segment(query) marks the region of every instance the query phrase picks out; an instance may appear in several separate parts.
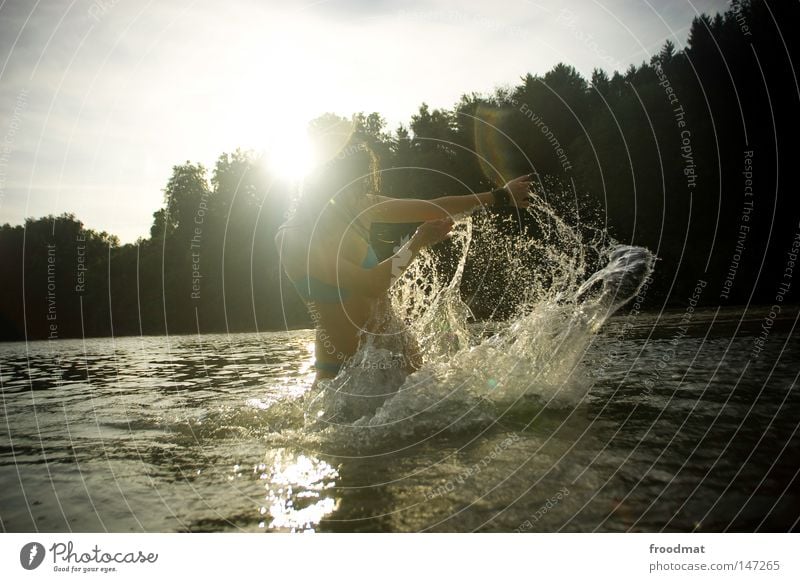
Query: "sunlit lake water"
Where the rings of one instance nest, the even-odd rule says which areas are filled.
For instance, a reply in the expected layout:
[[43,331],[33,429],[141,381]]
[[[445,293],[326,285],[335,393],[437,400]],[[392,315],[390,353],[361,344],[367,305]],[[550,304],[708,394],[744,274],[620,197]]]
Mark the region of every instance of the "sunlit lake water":
[[568,408],[525,399],[497,412],[495,420],[477,429],[471,425],[421,437],[352,450],[304,428],[305,395],[311,382],[311,331],[272,333],[47,341],[1,344],[2,418],[0,425],[0,520],[4,531],[621,531],[785,531],[797,528],[800,506],[798,490],[800,399],[796,386],[800,360],[800,346],[793,336],[798,312],[786,309],[770,331],[762,354],[752,359],[753,340],[760,335],[765,309],[696,312],[688,332],[680,329],[681,312],[613,317],[589,344],[581,360],[592,386],[579,403]]

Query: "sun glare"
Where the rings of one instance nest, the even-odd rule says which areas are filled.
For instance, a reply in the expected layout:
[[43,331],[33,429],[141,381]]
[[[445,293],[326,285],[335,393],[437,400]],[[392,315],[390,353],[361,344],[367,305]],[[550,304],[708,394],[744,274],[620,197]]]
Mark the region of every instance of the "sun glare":
[[285,180],[296,181],[301,179],[310,172],[314,164],[314,158],[311,146],[306,130],[306,124],[297,122],[290,124],[284,124],[271,128],[268,132],[266,152],[267,166],[270,172],[277,177]]
[[[238,148],[263,154],[264,168],[270,176],[285,182],[299,183],[319,164],[334,158],[344,146],[352,130],[352,124],[335,122],[339,115],[333,115],[334,121],[330,127],[320,127],[319,118],[326,115],[326,109],[321,109],[320,87],[337,81],[329,70],[320,66],[326,54],[326,47],[312,42],[297,43],[295,31],[307,24],[288,17],[271,19],[267,27],[251,28],[243,22],[236,41],[231,43],[215,69],[224,72],[197,87],[197,93],[207,99],[198,105],[205,115],[216,120],[216,131],[202,134],[210,152],[229,151]],[[325,101],[324,107],[348,111],[348,107]],[[313,132],[308,126],[314,120]]]
[[[215,144],[222,142],[264,154],[265,167],[271,176],[286,181],[299,181],[312,169],[315,159],[308,135],[308,122],[317,115],[313,88],[308,74],[317,60],[302,43],[298,44],[292,34],[296,27],[290,22],[273,20],[269,26],[256,31],[245,28],[237,42],[228,47],[225,57],[225,65],[232,62],[234,66],[219,67],[227,71],[226,76],[213,82],[217,92],[225,97],[215,97],[214,105],[221,104],[222,109],[216,117],[224,137],[214,136]],[[236,87],[236,92],[230,92],[229,87]]]

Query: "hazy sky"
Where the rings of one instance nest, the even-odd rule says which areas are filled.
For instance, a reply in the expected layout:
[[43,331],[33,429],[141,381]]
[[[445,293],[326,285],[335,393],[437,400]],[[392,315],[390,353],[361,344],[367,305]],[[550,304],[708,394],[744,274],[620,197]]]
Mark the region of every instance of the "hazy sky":
[[694,15],[723,11],[728,3],[720,0],[498,0],[435,0],[431,1],[341,0],[306,2],[239,0],[0,0],[0,223],[20,224],[25,218],[71,211],[90,228],[116,233],[124,243],[148,234],[153,212],[160,207],[172,165],[191,159],[211,167],[219,154],[240,147],[261,150],[286,142],[306,121],[328,110],[346,116],[358,111],[382,113],[392,127],[407,122],[423,101],[434,107],[452,107],[463,93],[494,91],[497,86],[512,85],[527,73],[542,74],[560,61],[573,65],[587,77],[595,66],[611,71],[647,60],[669,39],[682,48]]

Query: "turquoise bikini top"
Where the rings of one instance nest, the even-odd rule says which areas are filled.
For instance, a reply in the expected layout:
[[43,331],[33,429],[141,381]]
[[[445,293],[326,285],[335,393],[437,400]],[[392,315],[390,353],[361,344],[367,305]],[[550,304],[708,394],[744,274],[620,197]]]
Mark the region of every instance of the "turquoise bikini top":
[[[326,283],[310,276],[305,276],[295,281],[291,281],[302,298],[307,301],[313,301],[321,303],[338,303],[342,302],[348,298],[350,294],[349,290],[338,287],[332,284]],[[367,253],[361,265],[365,269],[373,268],[379,263],[378,258],[372,246],[368,245]]]

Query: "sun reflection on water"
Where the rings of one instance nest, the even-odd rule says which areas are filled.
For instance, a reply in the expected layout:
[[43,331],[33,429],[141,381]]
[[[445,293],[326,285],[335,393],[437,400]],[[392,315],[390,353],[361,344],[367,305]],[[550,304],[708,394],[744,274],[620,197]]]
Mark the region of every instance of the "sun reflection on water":
[[339,476],[338,471],[325,461],[305,455],[284,452],[278,454],[271,465],[264,463],[254,466],[253,473],[266,482],[265,504],[258,510],[262,519],[258,527],[286,531],[313,531],[323,518],[337,509],[339,501],[330,496],[329,490],[335,487],[336,480]]

